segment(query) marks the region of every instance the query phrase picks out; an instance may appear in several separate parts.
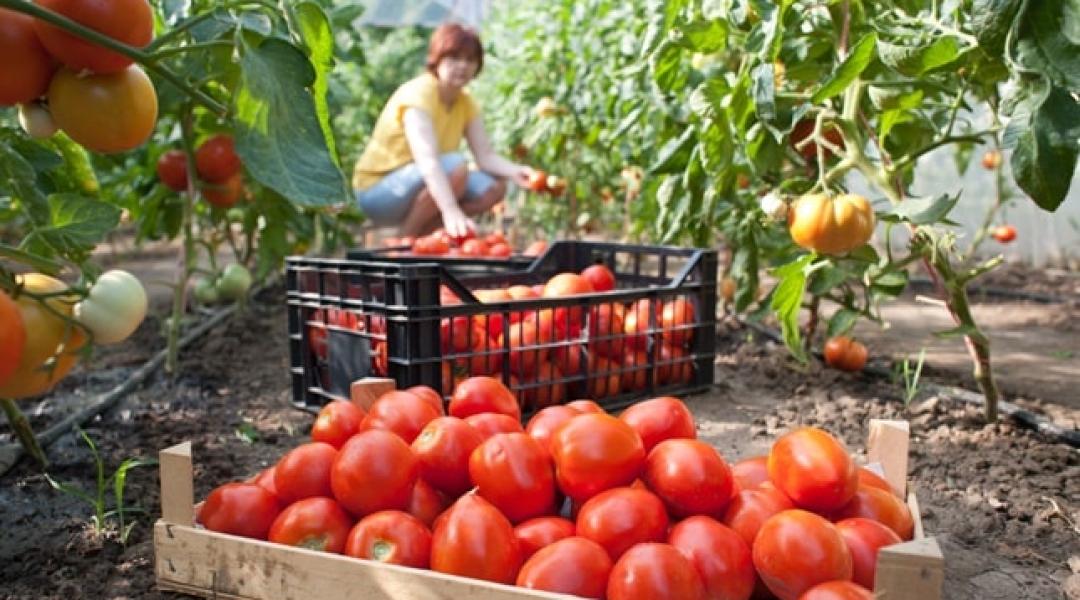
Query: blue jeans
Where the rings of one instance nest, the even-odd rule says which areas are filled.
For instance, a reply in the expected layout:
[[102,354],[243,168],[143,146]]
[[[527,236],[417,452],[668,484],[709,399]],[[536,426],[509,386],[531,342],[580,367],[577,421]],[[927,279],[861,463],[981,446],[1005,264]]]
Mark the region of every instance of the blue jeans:
[[[359,207],[372,222],[379,226],[398,225],[404,220],[417,196],[425,184],[419,169],[416,163],[409,163],[390,172],[372,186],[362,190],[354,190],[354,194]],[[468,203],[480,197],[495,184],[495,179],[490,175],[481,171],[470,171],[467,178],[465,196],[462,202],[462,208],[467,211]],[[465,158],[459,153],[445,153],[439,157],[441,168],[448,174],[465,163]]]

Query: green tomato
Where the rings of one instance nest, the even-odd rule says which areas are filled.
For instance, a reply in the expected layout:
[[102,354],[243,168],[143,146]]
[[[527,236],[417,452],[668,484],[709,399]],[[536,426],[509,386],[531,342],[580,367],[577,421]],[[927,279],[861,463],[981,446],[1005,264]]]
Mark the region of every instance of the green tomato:
[[95,344],[115,344],[127,339],[138,327],[145,317],[148,303],[145,290],[139,280],[129,272],[118,270],[111,270],[102,274],[92,286],[87,297],[74,306],[74,318],[93,334]]
[[238,264],[230,264],[222,273],[218,279],[216,285],[216,289],[221,298],[228,300],[237,300],[245,294],[251,286],[252,282],[252,278],[249,271],[243,266]]
[[35,103],[20,104],[18,110],[18,120],[20,125],[27,134],[36,139],[45,139],[50,137],[55,134],[58,128],[49,112],[41,104]]
[[197,281],[193,290],[196,301],[203,305],[212,305],[217,303],[221,299],[215,285],[214,280],[203,278]]

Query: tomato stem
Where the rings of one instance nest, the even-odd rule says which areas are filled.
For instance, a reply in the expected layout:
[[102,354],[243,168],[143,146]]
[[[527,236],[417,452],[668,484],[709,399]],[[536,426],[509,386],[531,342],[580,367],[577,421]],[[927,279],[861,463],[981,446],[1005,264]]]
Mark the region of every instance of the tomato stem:
[[33,430],[25,416],[12,399],[0,398],[0,404],[12,429],[22,445],[29,455],[34,458],[43,469],[48,466],[48,461],[43,450],[38,442]]

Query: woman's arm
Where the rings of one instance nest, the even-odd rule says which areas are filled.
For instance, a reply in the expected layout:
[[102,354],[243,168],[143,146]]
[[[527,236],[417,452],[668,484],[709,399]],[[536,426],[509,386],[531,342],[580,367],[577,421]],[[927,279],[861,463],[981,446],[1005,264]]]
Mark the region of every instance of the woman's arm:
[[531,167],[515,163],[504,158],[493,150],[488,136],[480,117],[476,117],[468,123],[465,131],[467,140],[477,163],[481,170],[496,176],[509,178],[515,181],[519,186],[526,187],[533,171]]
[[404,131],[410,150],[429,192],[442,215],[444,228],[452,236],[464,236],[468,229],[475,229],[471,221],[466,216],[460,207],[453,193],[448,174],[444,172],[440,163],[435,132],[429,115],[419,108],[407,108],[403,116]]

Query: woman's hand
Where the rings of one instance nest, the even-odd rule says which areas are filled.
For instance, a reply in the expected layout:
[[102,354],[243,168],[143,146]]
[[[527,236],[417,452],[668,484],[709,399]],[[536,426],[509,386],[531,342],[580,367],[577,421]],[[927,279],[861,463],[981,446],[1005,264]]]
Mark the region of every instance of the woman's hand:
[[456,205],[453,207],[442,211],[442,219],[444,228],[451,237],[459,239],[465,237],[469,231],[476,232],[476,226],[473,220],[466,216],[464,212]]
[[517,186],[524,188],[529,188],[529,183],[535,172],[535,171],[532,167],[525,165],[516,165],[511,175],[511,178]]

